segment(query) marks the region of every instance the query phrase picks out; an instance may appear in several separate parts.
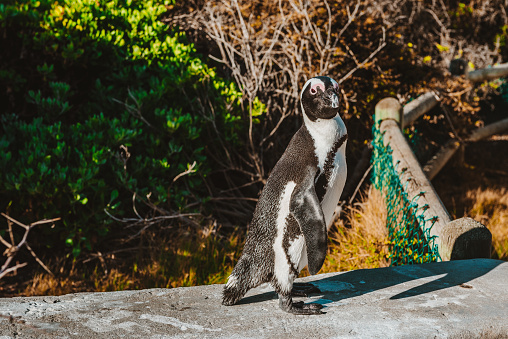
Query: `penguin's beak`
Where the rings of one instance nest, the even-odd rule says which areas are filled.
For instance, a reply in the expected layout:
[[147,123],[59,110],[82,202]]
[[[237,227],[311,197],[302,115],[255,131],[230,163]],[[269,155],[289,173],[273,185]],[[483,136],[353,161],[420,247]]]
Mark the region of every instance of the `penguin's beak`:
[[339,100],[338,96],[334,93],[330,93],[332,94],[329,96],[331,103],[331,107],[334,108],[338,108],[339,106]]

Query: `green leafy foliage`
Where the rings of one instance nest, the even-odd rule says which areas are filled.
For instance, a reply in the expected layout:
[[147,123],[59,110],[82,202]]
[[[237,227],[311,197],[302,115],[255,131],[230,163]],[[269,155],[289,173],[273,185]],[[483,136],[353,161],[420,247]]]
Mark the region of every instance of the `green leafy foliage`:
[[[5,210],[10,203],[10,214],[31,219],[61,217],[62,221],[53,228],[45,230],[47,237],[43,242],[48,246],[69,245],[75,257],[86,247],[89,251],[117,226],[106,214],[105,208],[113,215],[120,217],[132,214],[132,196],[168,211],[184,211],[190,202],[202,202],[209,196],[202,182],[211,170],[220,166],[208,156],[212,153],[221,157],[221,149],[215,148],[218,138],[232,147],[239,144],[238,133],[243,132],[239,120],[241,95],[234,84],[221,79],[200,58],[181,32],[171,30],[159,19],[170,3],[166,1],[113,0],[108,2],[84,0],[40,1],[7,0],[0,4],[0,45],[11,46],[0,53],[0,116],[2,125],[0,139],[0,209]],[[188,175],[173,180],[195,163]],[[259,105],[258,114],[262,113],[263,105]],[[143,213],[154,213],[148,207]]]

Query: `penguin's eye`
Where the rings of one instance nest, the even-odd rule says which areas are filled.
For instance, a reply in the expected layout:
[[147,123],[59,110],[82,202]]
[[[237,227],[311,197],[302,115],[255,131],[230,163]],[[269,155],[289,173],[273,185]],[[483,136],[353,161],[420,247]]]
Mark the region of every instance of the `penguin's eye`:
[[311,86],[310,91],[311,94],[314,95],[318,93],[318,88],[322,90],[324,93],[325,89],[325,88],[323,84],[321,83],[316,83]]

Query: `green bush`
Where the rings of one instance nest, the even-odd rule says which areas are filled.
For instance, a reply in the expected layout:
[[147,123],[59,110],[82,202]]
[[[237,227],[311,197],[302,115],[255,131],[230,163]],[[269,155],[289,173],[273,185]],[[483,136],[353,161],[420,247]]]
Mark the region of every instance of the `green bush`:
[[[7,47],[0,54],[0,96],[2,128],[0,139],[0,210],[8,210],[12,216],[31,221],[36,219],[61,217],[62,221],[52,229],[46,229],[45,246],[56,246],[65,243],[71,247],[76,257],[83,248],[92,249],[118,226],[104,212],[105,207],[115,216],[132,216],[132,195],[165,211],[186,211],[188,203],[205,201],[209,195],[202,182],[210,171],[219,166],[209,155],[221,158],[223,150],[215,145],[226,144],[230,147],[241,147],[238,134],[243,132],[240,122],[240,93],[233,84],[221,79],[200,58],[181,32],[171,30],[159,20],[171,3],[164,1],[113,0],[108,2],[84,0],[46,1],[6,1],[0,4],[0,44]],[[178,175],[195,163],[194,172],[173,181]],[[145,208],[144,214],[154,213],[154,208]],[[140,209],[147,204],[137,204]]]

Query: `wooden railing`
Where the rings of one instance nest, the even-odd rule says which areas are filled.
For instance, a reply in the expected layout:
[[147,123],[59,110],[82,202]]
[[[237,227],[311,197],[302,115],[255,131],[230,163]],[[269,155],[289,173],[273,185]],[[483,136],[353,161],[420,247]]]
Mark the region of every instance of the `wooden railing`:
[[[491,232],[482,224],[470,218],[451,219],[450,215],[430,182],[445,165],[458,149],[467,142],[474,142],[508,130],[508,119],[504,119],[473,131],[467,139],[452,139],[445,143],[432,159],[422,168],[403,134],[402,129],[408,126],[439,103],[439,98],[436,92],[427,92],[403,107],[396,98],[385,98],[376,105],[376,120],[383,135],[383,142],[385,146],[391,146],[393,162],[405,191],[410,198],[418,196],[417,202],[418,208],[424,211],[424,219],[435,221],[428,235],[433,238],[442,261],[458,259],[479,258],[490,258],[492,238]],[[465,77],[473,82],[491,80],[504,76],[508,76],[508,63],[483,69],[466,72]]]

